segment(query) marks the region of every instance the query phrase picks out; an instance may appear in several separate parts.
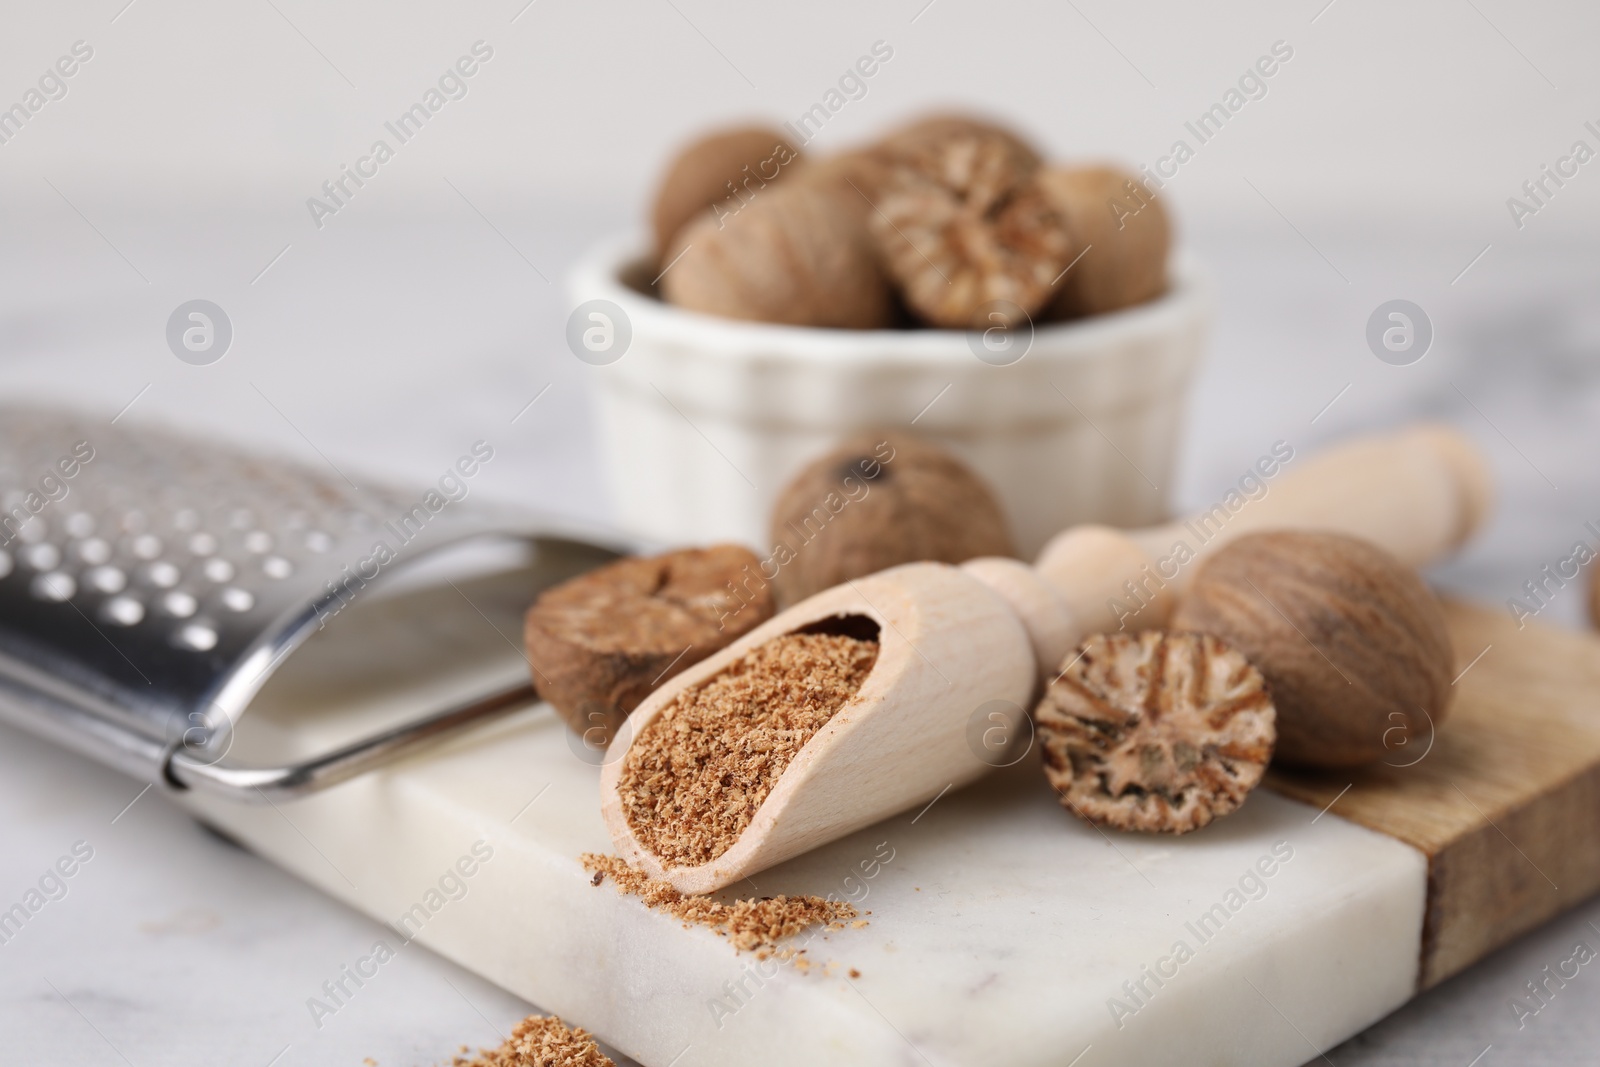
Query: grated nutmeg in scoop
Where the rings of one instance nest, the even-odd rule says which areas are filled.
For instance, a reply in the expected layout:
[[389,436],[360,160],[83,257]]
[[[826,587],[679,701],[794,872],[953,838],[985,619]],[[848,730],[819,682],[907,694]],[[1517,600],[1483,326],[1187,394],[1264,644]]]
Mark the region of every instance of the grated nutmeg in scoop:
[[776,637],[748,651],[715,676],[681,692],[642,729],[624,756],[617,790],[629,825],[640,843],[668,866],[699,866],[718,858],[735,844],[796,754],[855,696],[877,660],[879,643],[838,634],[801,632]]
[[1276,713],[1262,675],[1240,653],[1209,634],[1147,632],[1094,635],[1081,645],[1060,677],[1050,685],[1034,713],[1047,777],[1066,807],[1090,823],[1122,830],[1181,834],[1195,830],[1236,809],[1261,779],[1273,752]]

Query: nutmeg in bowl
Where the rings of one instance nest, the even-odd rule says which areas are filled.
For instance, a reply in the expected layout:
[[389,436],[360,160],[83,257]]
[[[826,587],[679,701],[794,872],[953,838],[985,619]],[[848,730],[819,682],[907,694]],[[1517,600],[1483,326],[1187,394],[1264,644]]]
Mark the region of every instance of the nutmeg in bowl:
[[[617,343],[599,360],[574,347],[593,383],[604,466],[621,524],[631,532],[661,543],[698,543],[734,539],[764,549],[765,521],[782,486],[806,463],[855,434],[876,428],[912,430],[952,453],[993,487],[1020,554],[1031,555],[1062,528],[1085,521],[1137,526],[1164,518],[1163,486],[1171,472],[1185,393],[1209,324],[1209,287],[1192,260],[1168,257],[1165,215],[1146,207],[1132,242],[1108,237],[1091,217],[1107,176],[1076,186],[1020,136],[987,120],[941,114],[834,156],[796,144],[797,159],[772,180],[735,183],[725,200],[689,215],[658,252],[657,238],[614,240],[586,255],[569,279],[573,316],[601,314]],[[1065,281],[1084,268],[1099,272],[1097,286]],[[674,203],[703,201],[704,182],[693,187]]]
[[590,380],[603,468],[618,520],[630,533],[665,544],[702,544],[732,539],[762,549],[768,518],[781,487],[806,463],[854,435],[879,427],[908,429],[955,453],[995,490],[1020,555],[1031,558],[1055,533],[1082,521],[1140,527],[1166,518],[1166,499],[1157,486],[1170,484],[1187,390],[1205,343],[1211,304],[1210,280],[1193,260],[1178,259],[1164,295],[1134,308],[1015,332],[1019,356],[983,359],[984,334],[949,330],[820,328],[741,321],[671,306],[650,285],[654,261],[646,242],[627,238],[604,243],[582,260],[569,279],[571,305],[602,299],[624,317],[632,337],[624,353],[606,365],[580,368]]

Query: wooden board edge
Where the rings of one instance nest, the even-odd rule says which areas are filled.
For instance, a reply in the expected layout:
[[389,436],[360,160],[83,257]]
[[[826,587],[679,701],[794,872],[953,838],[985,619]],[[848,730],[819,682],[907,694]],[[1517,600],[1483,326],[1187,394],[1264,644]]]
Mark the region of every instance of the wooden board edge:
[[1472,833],[1461,836],[1430,856],[1418,989],[1432,987],[1600,891],[1600,768],[1597,764],[1548,789],[1530,803],[1505,812]]

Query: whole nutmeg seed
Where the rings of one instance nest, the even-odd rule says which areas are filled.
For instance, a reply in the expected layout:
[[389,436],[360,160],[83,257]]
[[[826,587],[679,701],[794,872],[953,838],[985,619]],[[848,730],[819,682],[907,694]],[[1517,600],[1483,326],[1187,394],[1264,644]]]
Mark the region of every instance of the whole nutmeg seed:
[[[821,157],[808,157],[795,172],[796,179],[811,183],[833,183],[856,191],[858,199],[870,199],[880,183],[888,159],[875,145]],[[870,211],[870,204],[862,203],[863,212]]]
[[1040,172],[1036,181],[1051,205],[1064,217],[1080,257],[1058,282],[1047,313],[1053,318],[1066,319],[1117,310],[1153,299],[1166,289],[1171,227],[1160,199],[1128,173],[1109,167],[1048,168]]
[[1015,555],[1003,515],[989,487],[963,463],[939,446],[897,431],[861,434],[810,463],[789,482],[775,503],[770,526],[777,597],[786,606],[834,585],[904,563],[919,561],[958,563],[977,557]]
[[[737,211],[744,201],[789,172],[802,156],[783,133],[767,127],[751,126],[727,129],[708,134],[685,146],[668,166],[659,183],[651,218],[658,254],[663,254],[671,247],[678,232],[695,217],[703,213],[715,216]],[[725,205],[720,213],[715,207]]]
[[1453,653],[1440,604],[1418,575],[1383,550],[1361,539],[1323,532],[1276,531],[1243,535],[1202,564],[1169,625],[1176,629],[1213,634],[1239,650],[1265,675],[1277,712],[1277,758],[1285,763],[1321,767],[1349,767],[1399,754],[1402,744],[1424,749],[1447,714],[1452,694]]
[[849,188],[836,183],[793,180],[760,192],[733,216],[721,219],[707,216],[689,224],[679,234],[660,284],[667,301],[688,309],[735,319],[804,326],[864,329],[886,328],[895,321],[896,305],[865,226],[866,203]]

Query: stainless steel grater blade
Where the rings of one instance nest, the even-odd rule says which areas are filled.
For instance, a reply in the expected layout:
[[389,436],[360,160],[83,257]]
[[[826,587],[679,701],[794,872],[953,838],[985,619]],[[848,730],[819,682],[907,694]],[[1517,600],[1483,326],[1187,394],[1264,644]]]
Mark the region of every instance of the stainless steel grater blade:
[[[267,680],[312,634],[362,625],[359,605],[425,575],[452,553],[511,540],[527,558],[519,574],[530,593],[614,558],[622,546],[558,524],[470,500],[470,469],[485,460],[469,451],[433,490],[417,492],[353,483],[338,474],[161,430],[114,424],[102,417],[0,406],[0,718],[150,781],[178,789],[198,787],[247,801],[299,795],[334,784],[485,716],[525,704],[532,692],[525,685],[484,693],[309,760],[267,767],[236,766],[227,759],[233,728]],[[520,641],[515,606],[479,606],[462,594],[459,610]]]

